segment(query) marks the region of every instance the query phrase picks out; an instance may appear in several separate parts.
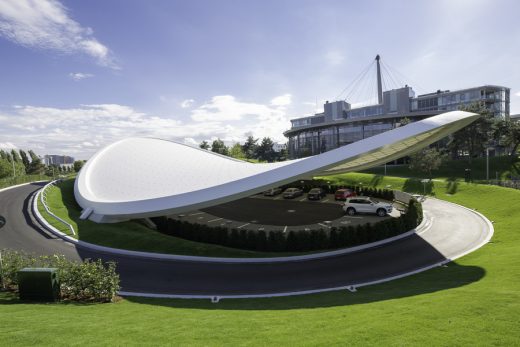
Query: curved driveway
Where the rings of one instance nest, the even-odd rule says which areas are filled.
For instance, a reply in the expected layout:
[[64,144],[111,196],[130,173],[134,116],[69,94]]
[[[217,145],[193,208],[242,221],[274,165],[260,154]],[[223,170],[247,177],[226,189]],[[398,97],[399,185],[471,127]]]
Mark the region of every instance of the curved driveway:
[[61,253],[74,260],[89,258],[117,261],[123,292],[200,296],[257,296],[284,293],[297,293],[318,291],[349,286],[356,286],[382,281],[420,271],[461,256],[482,246],[493,235],[492,227],[486,219],[472,211],[457,205],[434,199],[424,201],[425,216],[432,220],[431,227],[419,235],[415,235],[375,248],[328,258],[286,263],[261,263],[253,264],[191,262],[187,261],[138,258],[99,252],[72,245],[42,230],[30,212],[30,204],[33,193],[40,188],[42,184],[33,184],[0,191],[0,214],[7,218],[7,223],[0,231],[0,248],[18,249],[41,254]]

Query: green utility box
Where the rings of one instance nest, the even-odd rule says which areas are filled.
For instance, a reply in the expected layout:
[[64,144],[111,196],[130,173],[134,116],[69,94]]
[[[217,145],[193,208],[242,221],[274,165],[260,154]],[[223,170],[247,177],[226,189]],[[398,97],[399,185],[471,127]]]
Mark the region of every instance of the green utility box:
[[59,299],[60,289],[60,284],[56,268],[25,268],[17,272],[19,287],[20,300],[49,301],[56,301]]

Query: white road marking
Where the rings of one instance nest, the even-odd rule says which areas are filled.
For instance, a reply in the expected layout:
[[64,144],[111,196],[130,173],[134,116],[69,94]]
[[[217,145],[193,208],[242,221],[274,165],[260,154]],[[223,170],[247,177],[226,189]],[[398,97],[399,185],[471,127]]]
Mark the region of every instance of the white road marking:
[[331,228],[331,227],[322,223],[316,223],[319,225],[327,228]]
[[279,196],[273,199],[274,200],[281,200],[282,198],[283,197]]
[[251,223],[246,223],[242,225],[237,227],[237,229],[239,229],[246,226],[250,224]]
[[211,220],[206,223],[209,223],[217,221],[224,219],[222,218],[218,218]]
[[286,225],[283,230],[283,234],[284,233],[286,232],[288,227]]
[[299,200],[301,202],[306,200],[308,198],[303,198]]
[[321,203],[325,203],[329,201],[329,199],[325,199],[321,201]]
[[189,216],[194,216],[202,214],[204,214],[204,212],[199,212],[197,213],[189,214]]

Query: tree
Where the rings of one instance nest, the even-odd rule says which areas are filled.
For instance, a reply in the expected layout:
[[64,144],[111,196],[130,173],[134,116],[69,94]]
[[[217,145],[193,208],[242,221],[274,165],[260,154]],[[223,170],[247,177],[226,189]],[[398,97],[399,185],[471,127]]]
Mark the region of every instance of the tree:
[[251,159],[255,158],[256,150],[258,146],[257,144],[258,140],[259,139],[253,139],[255,138],[251,135],[247,137],[246,142],[242,146],[242,150],[245,155],[246,159]]
[[513,159],[517,157],[517,151],[520,145],[520,121],[499,120],[494,123],[493,127],[495,135],[495,139],[502,145],[507,146],[511,149],[510,155]]
[[20,149],[19,152],[22,162],[26,168],[27,169],[29,168],[30,162],[27,155],[24,151]]
[[21,162],[21,159],[18,153],[15,149],[12,149],[11,151],[11,155],[15,162]]
[[404,126],[411,123],[411,120],[407,117],[403,117],[405,118],[401,118],[399,122],[401,126]]
[[212,142],[211,151],[217,153],[224,155],[228,155],[228,148],[227,148],[222,140],[218,138]]
[[31,150],[29,150],[28,153],[31,159],[31,161],[27,170],[29,174],[41,174],[44,170],[44,165],[41,161],[40,157],[39,157]]
[[209,143],[205,140],[203,141],[199,144],[199,147],[202,149],[208,150],[210,147]]
[[478,120],[451,135],[448,145],[453,157],[458,157],[462,151],[462,153],[466,152],[469,156],[469,160],[470,166],[472,158],[476,157],[483,152],[493,139],[493,130],[492,126],[494,121],[492,112],[486,108],[484,103],[476,102],[469,105],[461,106],[459,110],[480,114],[481,116]]
[[5,160],[10,161],[9,156],[9,154],[3,150],[0,150],[0,159],[1,159]]
[[278,151],[276,154],[276,160],[279,161],[283,161],[287,160],[288,156],[288,150],[286,148],[282,148],[279,153]]
[[[22,176],[26,174],[26,168],[24,165],[20,156],[16,150],[12,149],[11,151],[11,155],[10,156],[14,162],[14,171],[13,175],[18,176]],[[12,161],[11,162],[11,166],[13,166]]]
[[435,148],[427,148],[410,155],[410,169],[418,171],[427,173],[429,178],[433,177],[432,176],[432,172],[438,169],[445,160],[447,156]]
[[262,140],[261,144],[256,148],[256,157],[260,160],[265,161],[272,162],[276,156],[276,153],[273,149],[274,142],[268,137],[264,137]]
[[0,159],[0,179],[3,178],[5,178],[13,175],[12,165],[8,160]]
[[76,160],[76,162],[75,160],[73,164],[74,170],[75,172],[79,172],[85,163],[85,161],[81,160]]
[[235,143],[229,150],[229,155],[234,158],[241,159],[245,159],[245,155],[242,149],[242,147],[239,143]]

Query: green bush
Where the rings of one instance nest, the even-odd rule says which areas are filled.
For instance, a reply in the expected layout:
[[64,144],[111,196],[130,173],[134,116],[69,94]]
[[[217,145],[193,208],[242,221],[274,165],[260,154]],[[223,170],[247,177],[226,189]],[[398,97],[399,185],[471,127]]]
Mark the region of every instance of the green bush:
[[119,276],[116,272],[116,267],[115,263],[111,262],[105,264],[99,259],[95,261],[88,259],[82,262],[76,262],[67,260],[63,255],[43,256],[37,256],[23,252],[8,250],[2,250],[2,270],[3,284],[7,289],[16,290],[18,286],[17,275],[18,271],[26,267],[34,267],[57,268],[60,282],[60,295],[62,299],[77,301],[102,302],[109,302],[114,299],[119,288],[120,281]]
[[[349,247],[381,240],[401,234],[415,228],[422,220],[422,205],[413,198],[409,203],[407,212],[398,218],[390,218],[377,223],[335,228],[327,230],[322,229],[291,231],[284,233],[280,230],[271,231],[267,233],[262,230],[230,229],[220,226],[214,227],[204,224],[199,224],[162,217],[153,219],[160,232],[190,240],[249,250],[279,252],[301,252]],[[382,199],[393,200],[393,192],[389,190],[378,190],[370,188],[363,191],[358,187],[351,187],[364,194],[380,195]]]

